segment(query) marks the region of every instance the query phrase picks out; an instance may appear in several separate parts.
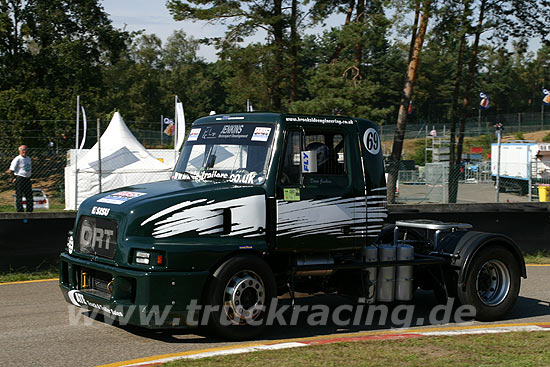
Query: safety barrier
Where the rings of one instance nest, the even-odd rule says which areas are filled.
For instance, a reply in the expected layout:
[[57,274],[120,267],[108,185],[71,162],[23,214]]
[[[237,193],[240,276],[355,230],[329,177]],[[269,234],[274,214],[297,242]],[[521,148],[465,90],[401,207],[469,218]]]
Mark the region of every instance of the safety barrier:
[[[490,204],[440,204],[418,205],[390,205],[388,223],[392,223],[397,220],[425,218],[449,222],[465,222],[473,225],[473,230],[505,234],[515,240],[524,252],[535,253],[541,250],[550,252],[550,203],[494,203]],[[76,215],[76,212],[45,212],[43,213],[0,213],[0,272],[23,270],[33,270],[40,268],[54,266],[60,253],[66,246],[67,232],[72,229]]]

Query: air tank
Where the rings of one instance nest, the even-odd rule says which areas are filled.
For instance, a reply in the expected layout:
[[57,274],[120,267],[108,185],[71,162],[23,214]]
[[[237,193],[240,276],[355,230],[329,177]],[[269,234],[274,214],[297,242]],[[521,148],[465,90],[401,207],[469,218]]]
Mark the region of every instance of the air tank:
[[[370,268],[366,268],[362,271],[367,272],[369,276],[365,277],[368,281],[367,287],[366,302],[370,304],[376,302],[376,297],[377,269],[375,266]],[[375,246],[365,246],[362,250],[362,258],[365,263],[378,261],[378,248]]]
[[[379,268],[377,278],[377,301],[384,302],[390,302],[394,301],[395,270],[395,266],[391,266],[387,267],[383,267]],[[381,245],[378,247],[379,257],[380,261],[395,261],[396,257],[396,246],[390,245]]]
[[[412,300],[413,296],[413,266],[398,266],[396,270],[395,299],[399,301],[408,301]],[[414,247],[410,245],[402,244],[397,245],[397,260],[410,260],[414,259]]]

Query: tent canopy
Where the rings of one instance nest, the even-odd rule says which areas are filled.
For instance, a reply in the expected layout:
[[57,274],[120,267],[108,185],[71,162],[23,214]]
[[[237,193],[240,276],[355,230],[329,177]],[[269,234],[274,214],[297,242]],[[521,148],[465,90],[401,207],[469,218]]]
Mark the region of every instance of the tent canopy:
[[125,124],[119,112],[115,112],[110,124],[100,138],[101,150],[97,142],[83,157],[70,159],[71,164],[65,168],[65,197],[66,209],[77,209],[81,202],[90,196],[99,193],[101,178],[101,192],[131,185],[166,180],[170,178],[172,168],[152,156],[142,144],[138,141]]
[[[171,168],[153,157],[142,144],[138,141],[125,124],[119,112],[115,112],[109,125],[100,138],[101,146],[101,168],[102,172],[117,173],[135,171],[147,171],[170,170]],[[99,160],[98,143],[96,143],[83,158],[79,159],[77,164],[79,171],[99,171]]]

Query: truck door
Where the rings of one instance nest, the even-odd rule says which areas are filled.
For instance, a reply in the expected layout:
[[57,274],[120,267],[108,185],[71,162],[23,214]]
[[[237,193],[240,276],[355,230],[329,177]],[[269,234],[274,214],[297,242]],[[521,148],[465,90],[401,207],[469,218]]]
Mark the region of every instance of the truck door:
[[[345,128],[311,127],[300,126],[286,131],[284,149],[278,172],[276,193],[277,201],[277,248],[282,251],[311,252],[342,249],[350,249],[359,246],[358,234],[364,236],[366,228],[364,212],[365,197],[360,185],[354,184],[352,175],[351,152],[356,149],[351,142],[353,141]],[[315,172],[303,173],[302,166],[302,152],[306,152],[317,161]]]

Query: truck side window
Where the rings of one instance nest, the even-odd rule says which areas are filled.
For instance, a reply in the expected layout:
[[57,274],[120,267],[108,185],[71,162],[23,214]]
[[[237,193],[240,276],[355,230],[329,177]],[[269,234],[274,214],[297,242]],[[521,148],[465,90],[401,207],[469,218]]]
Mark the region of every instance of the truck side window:
[[300,154],[301,148],[300,139],[301,135],[299,131],[290,131],[288,135],[284,152],[284,158],[282,170],[279,176],[280,183],[286,185],[298,185],[300,182]]
[[328,131],[325,132],[311,131],[306,130],[305,143],[305,151],[317,151],[317,175],[343,175],[345,172],[345,163],[344,140],[342,134]]

